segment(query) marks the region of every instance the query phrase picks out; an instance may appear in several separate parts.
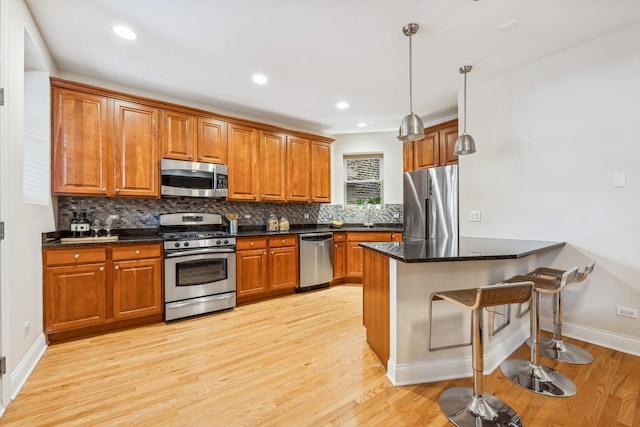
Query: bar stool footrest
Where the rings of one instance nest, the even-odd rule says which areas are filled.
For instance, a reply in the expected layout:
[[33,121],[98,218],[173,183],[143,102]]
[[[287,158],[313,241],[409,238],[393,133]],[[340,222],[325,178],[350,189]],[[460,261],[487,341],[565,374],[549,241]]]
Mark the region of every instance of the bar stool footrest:
[[522,427],[522,423],[518,414],[508,405],[498,398],[490,394],[482,393],[482,399],[474,400],[474,393],[472,388],[458,387],[446,389],[440,396],[439,401],[441,411],[446,415],[450,422],[459,427],[474,427],[479,426],[486,427],[490,426],[503,427]]
[[574,383],[568,378],[561,373],[551,368],[541,365],[533,365],[530,361],[522,360],[512,359],[503,362],[499,367],[504,376],[515,384],[536,393],[553,397],[568,397],[574,395],[577,389]]

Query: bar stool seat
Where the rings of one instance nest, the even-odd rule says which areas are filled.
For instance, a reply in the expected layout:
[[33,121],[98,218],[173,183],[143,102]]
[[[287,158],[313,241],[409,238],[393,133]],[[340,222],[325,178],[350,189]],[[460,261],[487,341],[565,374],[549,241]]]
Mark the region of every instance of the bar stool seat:
[[533,284],[531,280],[514,283],[501,283],[476,288],[438,292],[432,296],[451,302],[472,311],[472,352],[473,388],[460,387],[450,388],[446,390],[440,395],[439,402],[441,410],[453,424],[460,427],[493,426],[516,427],[522,425],[519,415],[508,405],[500,399],[490,394],[484,393],[483,386],[483,333],[482,308],[491,306],[525,302],[530,299],[533,291]]
[[570,379],[554,369],[539,364],[540,351],[539,303],[541,294],[556,294],[562,291],[565,285],[574,280],[577,274],[578,266],[563,273],[560,280],[543,278],[534,276],[516,276],[504,281],[508,283],[531,279],[534,283],[533,296],[531,300],[530,321],[530,337],[531,343],[530,360],[506,360],[500,365],[500,369],[504,376],[517,385],[536,393],[554,397],[567,397],[576,394],[576,386]]
[[[573,344],[564,342],[562,334],[563,300],[562,291],[555,294],[553,300],[553,315],[554,329],[552,338],[543,338],[540,343],[541,347],[541,354],[549,358],[556,360],[574,364],[587,364],[593,362],[593,356],[585,350]],[[535,270],[527,275],[554,280],[561,280],[564,270],[546,268],[542,267]],[[595,262],[591,261],[582,272],[578,272],[575,278],[571,283],[583,282],[594,269]],[[526,344],[531,345],[529,339]]]

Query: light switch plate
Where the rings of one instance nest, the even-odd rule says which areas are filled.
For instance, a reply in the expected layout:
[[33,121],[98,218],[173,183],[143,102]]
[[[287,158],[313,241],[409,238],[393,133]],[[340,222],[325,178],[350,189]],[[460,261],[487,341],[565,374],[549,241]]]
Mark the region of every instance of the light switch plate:
[[470,211],[469,216],[469,221],[472,222],[481,222],[481,211]]
[[624,173],[615,173],[613,176],[613,188],[622,188],[626,187],[626,174]]

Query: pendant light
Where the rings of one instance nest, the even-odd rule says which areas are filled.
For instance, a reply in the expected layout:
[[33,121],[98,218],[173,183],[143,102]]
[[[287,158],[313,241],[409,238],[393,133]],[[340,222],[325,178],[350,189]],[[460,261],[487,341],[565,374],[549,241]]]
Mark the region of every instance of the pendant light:
[[424,126],[420,117],[413,113],[412,106],[412,36],[417,33],[419,26],[417,23],[410,23],[402,29],[404,35],[409,37],[409,84],[410,114],[403,118],[399,130],[398,140],[402,141],[410,141],[419,140],[424,137]]
[[467,104],[466,98],[467,86],[467,74],[472,70],[472,66],[468,65],[459,68],[459,72],[464,75],[464,102],[463,106],[464,110],[463,123],[463,134],[459,136],[455,144],[454,151],[454,155],[462,155],[471,154],[476,152],[475,142],[471,136],[466,133],[466,128],[467,112],[466,108]]

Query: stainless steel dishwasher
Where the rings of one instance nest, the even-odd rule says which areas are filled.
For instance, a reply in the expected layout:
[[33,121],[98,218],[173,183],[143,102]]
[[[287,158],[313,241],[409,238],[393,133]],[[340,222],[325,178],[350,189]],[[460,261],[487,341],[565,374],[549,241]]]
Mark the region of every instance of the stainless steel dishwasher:
[[307,233],[299,235],[299,274],[300,282],[298,291],[307,290],[327,286],[333,277],[333,234],[325,232],[317,232],[315,233]]

